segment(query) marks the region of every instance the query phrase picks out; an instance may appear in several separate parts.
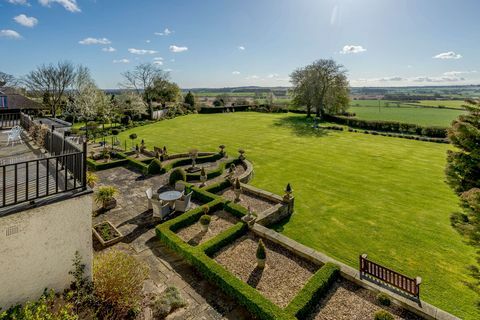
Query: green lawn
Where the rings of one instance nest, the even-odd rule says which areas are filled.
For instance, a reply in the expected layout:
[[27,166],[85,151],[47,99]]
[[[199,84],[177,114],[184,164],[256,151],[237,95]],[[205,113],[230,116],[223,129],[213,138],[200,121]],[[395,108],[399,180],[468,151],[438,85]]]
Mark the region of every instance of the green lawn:
[[314,134],[302,115],[246,113],[238,113],[186,116],[132,129],[120,134],[120,139],[127,139],[129,134],[135,132],[149,147],[166,145],[170,152],[183,152],[193,147],[210,151],[217,150],[218,145],[225,144],[229,153],[235,156],[237,148],[244,148],[255,169],[253,185],[280,194],[288,181],[293,185],[295,196],[295,212],[290,221],[277,229],[288,236],[354,267],[358,267],[358,254],[367,253],[371,259],[413,277],[422,276],[421,295],[424,300],[466,319],[480,319],[480,313],[475,305],[477,296],[465,286],[464,281],[470,281],[466,267],[475,263],[475,250],[464,242],[450,225],[449,218],[452,212],[458,211],[457,198],[444,182],[444,170],[447,145],[355,133],[331,131]]
[[380,107],[382,108],[363,106],[358,107],[354,106],[349,108],[348,111],[356,113],[356,118],[367,120],[382,120],[403,122],[429,126],[448,126],[458,115],[463,113],[465,111],[446,109],[431,108],[411,107],[402,107],[398,108],[391,105],[390,107]]

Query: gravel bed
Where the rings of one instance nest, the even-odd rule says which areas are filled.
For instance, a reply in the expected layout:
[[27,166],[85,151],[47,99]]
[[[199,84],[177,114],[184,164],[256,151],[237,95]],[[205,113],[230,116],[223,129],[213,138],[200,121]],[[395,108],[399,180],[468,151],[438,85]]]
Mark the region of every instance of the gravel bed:
[[370,320],[374,318],[375,312],[382,309],[386,310],[392,314],[395,319],[423,319],[393,304],[389,307],[381,306],[376,300],[376,296],[373,292],[356,285],[344,279],[340,279],[331,287],[328,293],[318,304],[315,310],[306,320],[336,320],[340,319],[351,320]]
[[200,244],[214,237],[219,234],[228,229],[239,221],[239,220],[226,211],[220,210],[214,213],[211,217],[211,222],[209,226],[209,230],[206,232],[203,231],[201,226],[200,226],[199,222],[193,224],[187,227],[180,229],[177,233],[178,236],[186,242],[193,246]]
[[[274,206],[276,203],[265,198],[261,198],[257,196],[247,192],[243,192],[240,197],[240,202],[237,203],[246,208],[251,207],[256,213],[260,213]],[[230,188],[217,194],[220,195],[234,202],[235,196],[234,191]]]
[[256,254],[259,238],[252,233],[248,233],[231,244],[223,248],[215,255],[214,259],[239,278],[262,293],[266,297],[279,306],[285,308],[288,304],[308,281],[314,273],[318,270],[318,266],[305,260],[282,247],[267,240],[264,240],[267,252],[266,268],[262,270],[256,267]]

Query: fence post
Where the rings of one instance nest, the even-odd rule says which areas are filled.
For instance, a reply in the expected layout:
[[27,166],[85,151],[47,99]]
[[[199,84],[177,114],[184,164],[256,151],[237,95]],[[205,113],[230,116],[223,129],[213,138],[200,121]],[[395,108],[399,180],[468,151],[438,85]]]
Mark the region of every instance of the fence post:
[[86,174],[87,170],[87,139],[84,139],[83,144],[83,160],[82,167],[83,165],[82,172],[82,180],[83,190],[86,190],[87,186]]
[[416,296],[419,297],[420,295],[420,285],[422,282],[422,278],[418,276],[417,276],[415,280],[416,284]]

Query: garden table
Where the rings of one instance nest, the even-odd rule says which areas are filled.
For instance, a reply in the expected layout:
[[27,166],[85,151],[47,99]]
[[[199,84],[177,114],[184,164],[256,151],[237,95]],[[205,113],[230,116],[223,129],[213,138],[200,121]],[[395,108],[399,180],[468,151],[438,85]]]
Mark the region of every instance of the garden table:
[[178,191],[167,191],[159,194],[159,199],[164,201],[169,202],[171,208],[173,208],[175,201],[176,200],[180,199],[182,197],[183,193]]

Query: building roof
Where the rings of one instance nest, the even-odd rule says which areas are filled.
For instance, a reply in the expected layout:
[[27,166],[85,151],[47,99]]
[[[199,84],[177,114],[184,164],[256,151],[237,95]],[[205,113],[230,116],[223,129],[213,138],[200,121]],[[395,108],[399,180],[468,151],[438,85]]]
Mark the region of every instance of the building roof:
[[13,88],[5,87],[0,87],[0,96],[7,96],[7,110],[20,109],[43,109],[43,105],[35,101],[26,97],[19,92]]

